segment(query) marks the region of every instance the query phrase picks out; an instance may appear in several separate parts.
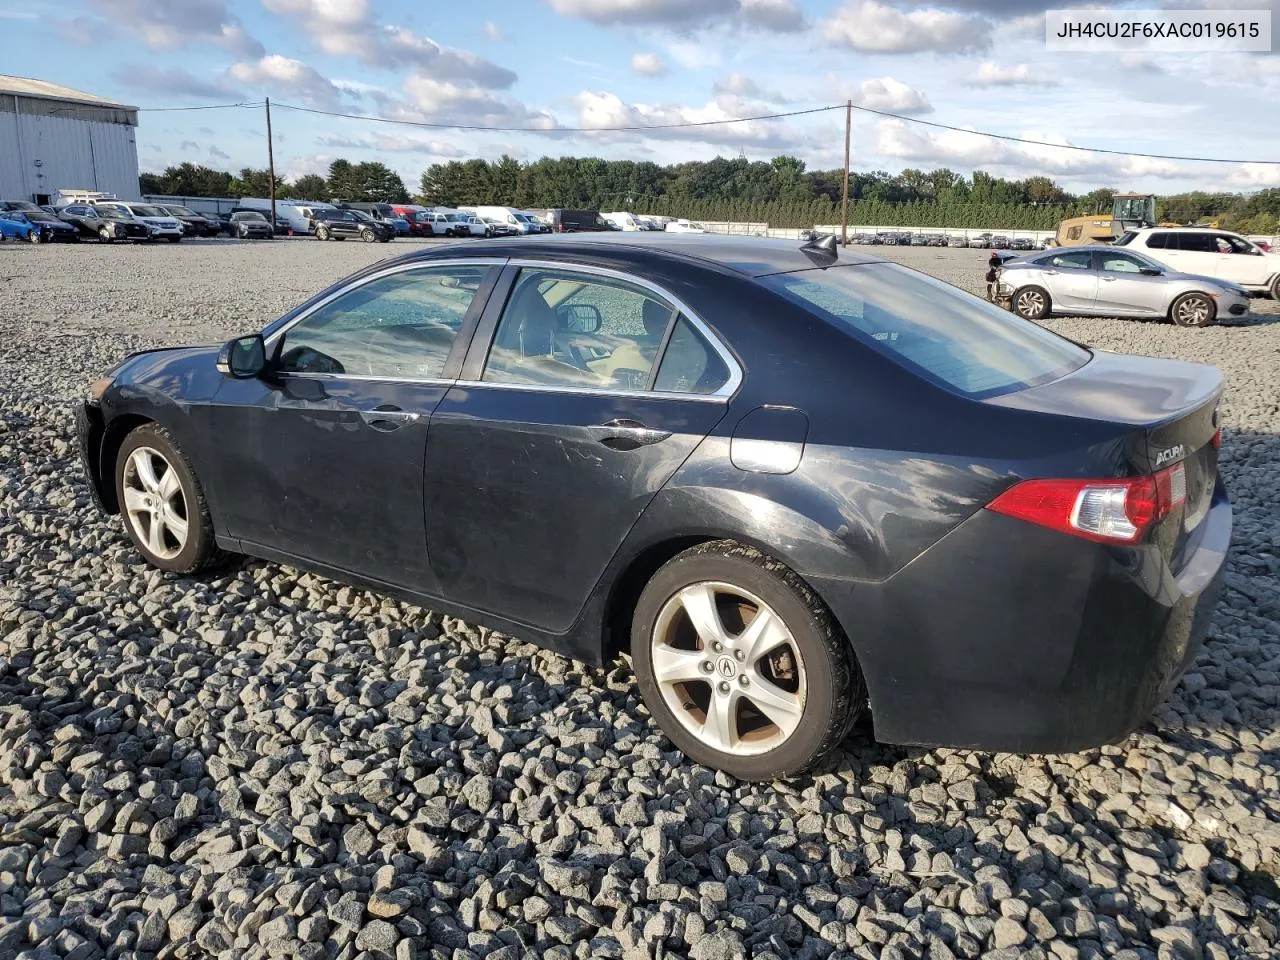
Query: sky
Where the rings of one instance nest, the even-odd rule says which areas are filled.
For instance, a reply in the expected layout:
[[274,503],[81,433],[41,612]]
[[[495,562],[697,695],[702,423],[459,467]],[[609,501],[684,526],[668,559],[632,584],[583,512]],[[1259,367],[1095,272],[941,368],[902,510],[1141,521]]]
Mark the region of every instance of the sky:
[[[414,190],[426,166],[450,159],[586,155],[667,163],[724,156],[764,160],[783,153],[798,156],[813,170],[843,165],[844,113],[836,110],[777,120],[633,132],[598,129],[761,116],[845,102],[949,125],[1041,141],[1163,154],[1280,161],[1280,53],[1046,53],[1043,10],[1070,5],[1060,0],[369,0],[0,0],[3,72],[48,80],[143,108],[208,106],[272,98],[276,170],[288,177],[323,171],[334,158],[384,161]],[[1248,191],[1280,185],[1280,164],[1211,164],[1106,155],[1004,142],[864,113],[854,113],[851,166],[856,170],[949,167],[968,176],[975,168],[1010,178],[1045,174],[1076,193],[1102,186],[1167,194],[1189,189]],[[187,160],[229,170],[267,165],[262,108],[142,111],[136,140],[144,172]],[[1280,0],[1145,0],[1107,6],[1271,9],[1280,51]],[[379,122],[375,119],[524,128],[513,132],[451,130]],[[288,106],[359,115],[347,120],[293,109]]]

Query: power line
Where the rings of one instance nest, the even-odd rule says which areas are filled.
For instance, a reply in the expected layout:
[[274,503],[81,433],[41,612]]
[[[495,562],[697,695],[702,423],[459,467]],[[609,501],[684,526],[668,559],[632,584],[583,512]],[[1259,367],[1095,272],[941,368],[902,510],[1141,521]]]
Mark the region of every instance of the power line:
[[679,128],[701,127],[785,118],[819,113],[843,108],[843,105],[818,107],[772,114],[704,121],[692,121],[663,124],[598,127],[574,127],[498,126],[417,121],[336,112],[276,102],[277,108],[334,117],[425,128],[497,132],[564,133],[619,132],[633,132]]
[[210,110],[234,108],[255,108],[263,106],[263,100],[253,102],[243,102],[194,106],[156,107],[138,107],[139,112],[166,112]]
[[[579,133],[640,132],[696,128],[791,118],[847,109],[848,104],[836,104],[776,113],[712,120],[667,123],[588,127],[556,126],[552,127],[467,124],[409,120],[348,113],[277,102],[276,108],[323,116],[418,128],[480,132],[525,133]],[[976,130],[854,104],[852,110],[881,117],[943,130],[1020,144],[1089,153],[1149,159],[1199,163],[1280,165],[1280,160],[1226,158],[1163,154],[1058,143]],[[149,112],[184,111],[262,107],[263,101],[183,107],[138,108]]]

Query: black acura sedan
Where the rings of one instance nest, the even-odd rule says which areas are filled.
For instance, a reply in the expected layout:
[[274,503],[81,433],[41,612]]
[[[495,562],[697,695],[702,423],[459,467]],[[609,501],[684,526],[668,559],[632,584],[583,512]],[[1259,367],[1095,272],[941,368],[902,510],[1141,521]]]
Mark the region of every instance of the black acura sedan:
[[802,772],[839,742],[865,709],[880,741],[1028,752],[1075,750],[1122,738],[1145,719],[1196,653],[1219,588],[1233,517],[1218,471],[1220,372],[1208,366],[1091,351],[938,280],[821,239],[810,243],[663,234],[599,234],[448,245],[378,263],[334,285],[256,333],[216,346],[159,349],[131,355],[94,386],[79,412],[80,445],[95,496],[154,567],[189,574],[238,553],[307,568],[535,640],[566,655],[599,664],[629,649],[638,686],[653,717],[690,758],[744,778],[765,779]]

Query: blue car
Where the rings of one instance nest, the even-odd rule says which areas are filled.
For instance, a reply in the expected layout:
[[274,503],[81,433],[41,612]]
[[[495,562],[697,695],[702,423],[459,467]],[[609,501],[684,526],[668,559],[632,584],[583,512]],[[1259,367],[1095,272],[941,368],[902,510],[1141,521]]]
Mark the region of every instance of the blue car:
[[389,217],[386,221],[395,228],[397,236],[407,236],[410,232],[410,224],[408,220],[402,217]]
[[24,219],[17,219],[21,214],[15,211],[3,211],[0,215],[0,237],[7,239],[22,239],[37,243],[43,242],[44,238],[43,232]]
[[40,209],[30,210],[12,210],[0,211],[0,216],[12,223],[25,224],[30,228],[29,234],[24,238],[36,243],[61,241],[68,242],[79,242],[79,231],[75,226]]

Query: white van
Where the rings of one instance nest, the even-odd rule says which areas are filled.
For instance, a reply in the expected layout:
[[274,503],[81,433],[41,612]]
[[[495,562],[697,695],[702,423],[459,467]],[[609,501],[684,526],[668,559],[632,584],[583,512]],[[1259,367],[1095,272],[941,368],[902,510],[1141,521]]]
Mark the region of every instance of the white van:
[[1127,232],[1117,243],[1138,249],[1179,272],[1217,278],[1231,282],[1252,291],[1269,293],[1273,299],[1280,300],[1280,253],[1267,251],[1239,234],[1224,230],[1205,227],[1156,228]]
[[599,215],[620,230],[630,232],[643,231],[647,228],[636,215],[629,212],[603,212]]
[[542,232],[542,227],[535,219],[512,207],[479,205],[468,211],[482,220],[494,220],[508,225],[513,233],[527,234]]
[[[275,203],[275,214],[277,225],[282,224],[295,234],[304,235],[311,234],[313,227],[311,221],[300,207],[306,207],[311,210],[322,209],[334,209],[332,204],[277,199]],[[252,198],[247,197],[239,199],[239,208],[259,211],[270,220],[272,203],[269,198]]]

